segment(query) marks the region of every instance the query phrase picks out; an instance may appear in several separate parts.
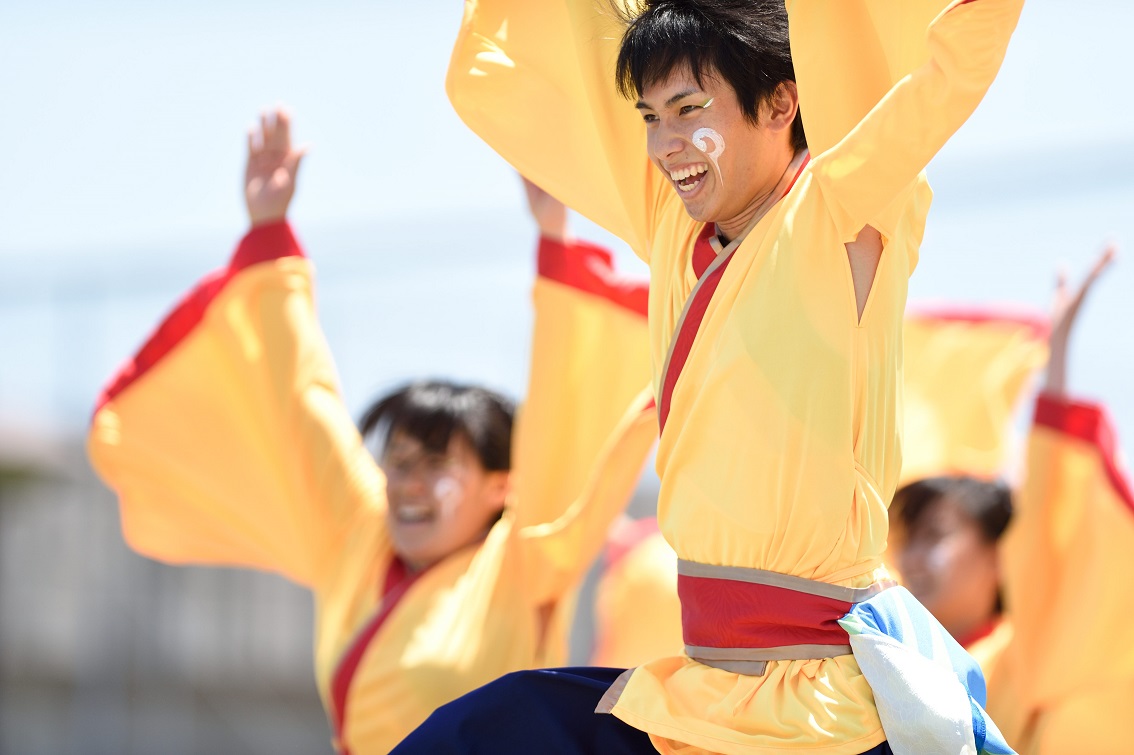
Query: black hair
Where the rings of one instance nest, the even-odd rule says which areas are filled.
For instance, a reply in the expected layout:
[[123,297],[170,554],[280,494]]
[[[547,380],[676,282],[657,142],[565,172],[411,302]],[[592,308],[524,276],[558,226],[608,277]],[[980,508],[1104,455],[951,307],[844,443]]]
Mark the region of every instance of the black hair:
[[[719,76],[735,90],[742,112],[752,124],[758,123],[760,105],[768,101],[783,82],[796,80],[790,50],[787,14],[783,0],[640,0],[637,16],[617,9],[626,24],[616,65],[617,90],[628,99],[640,97],[644,89],[664,79],[680,66],[687,65],[698,84],[703,86],[703,76]],[[792,128],[792,146],[797,151],[807,148],[801,113],[797,112]]]
[[904,528],[909,532],[941,500],[947,497],[956,502],[961,508],[978,526],[987,543],[996,543],[1007,528],[1012,514],[1013,505],[1011,492],[1007,485],[1000,481],[988,481],[966,476],[942,476],[923,479],[905,486],[896,492],[891,508]]
[[486,471],[509,471],[511,466],[511,441],[515,410],[514,402],[501,394],[479,387],[438,380],[415,382],[379,399],[364,412],[359,422],[360,431],[364,438],[378,433],[382,447],[396,430],[417,440],[431,453],[445,453],[455,433],[469,442]]

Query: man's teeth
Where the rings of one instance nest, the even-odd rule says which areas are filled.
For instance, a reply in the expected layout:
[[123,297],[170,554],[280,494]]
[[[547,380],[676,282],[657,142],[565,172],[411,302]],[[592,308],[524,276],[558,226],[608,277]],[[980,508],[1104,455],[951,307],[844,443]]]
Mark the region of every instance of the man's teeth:
[[692,176],[700,175],[708,170],[708,164],[698,164],[675,171],[670,171],[671,179],[676,182]]

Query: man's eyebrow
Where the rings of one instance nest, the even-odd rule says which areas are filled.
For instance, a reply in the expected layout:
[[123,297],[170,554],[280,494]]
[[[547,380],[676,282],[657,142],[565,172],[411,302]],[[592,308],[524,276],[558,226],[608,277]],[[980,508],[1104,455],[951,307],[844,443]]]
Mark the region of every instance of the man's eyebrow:
[[[684,98],[700,92],[700,89],[687,89],[672,96],[664,103],[663,108],[667,108]],[[638,109],[654,109],[642,100],[639,100],[635,106]]]

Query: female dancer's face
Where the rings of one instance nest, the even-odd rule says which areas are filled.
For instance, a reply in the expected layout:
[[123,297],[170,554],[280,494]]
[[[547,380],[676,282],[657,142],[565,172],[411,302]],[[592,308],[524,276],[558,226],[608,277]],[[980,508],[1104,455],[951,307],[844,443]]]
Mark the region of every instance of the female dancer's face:
[[785,112],[778,113],[774,104],[761,106],[759,122],[754,124],[746,118],[731,86],[711,73],[705,74],[699,84],[686,65],[675,69],[669,77],[644,89],[637,107],[646,123],[648,156],[670,181],[690,216],[699,221],[724,224],[739,217],[765,197],[778,182],[794,153],[790,145],[790,126],[795,114],[794,85],[789,88]]
[[509,473],[486,471],[473,448],[463,436],[454,434],[445,453],[430,452],[416,438],[394,430],[379,462],[386,476],[388,509],[387,519],[395,550],[411,570],[422,569],[483,538],[503,507],[508,490]]
[[939,498],[919,517],[902,537],[897,559],[902,578],[908,588],[954,637],[961,640],[992,620],[996,616],[999,585],[999,576],[996,544],[987,539],[976,520],[947,494]]

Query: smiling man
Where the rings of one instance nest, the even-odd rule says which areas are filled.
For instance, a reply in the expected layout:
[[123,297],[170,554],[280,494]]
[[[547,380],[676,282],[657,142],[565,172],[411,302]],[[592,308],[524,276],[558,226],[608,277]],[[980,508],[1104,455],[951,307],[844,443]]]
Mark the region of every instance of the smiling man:
[[998,71],[1023,0],[788,0],[644,0],[618,19],[605,1],[469,0],[449,71],[449,96],[464,121],[517,168],[575,209],[626,240],[651,265],[649,328],[659,417],[659,526],[678,555],[685,653],[623,672],[572,670],[513,675],[442,709],[402,745],[402,751],[780,753],[787,749],[849,755],[869,751],[997,751],[1000,743],[979,708],[984,685],[960,670],[974,664],[943,644],[893,656],[879,650],[943,634],[939,627],[903,637],[900,629],[932,621],[907,592],[889,587],[881,558],[886,543],[887,507],[900,471],[901,331],[908,279],[915,265],[931,195],[921,170],[979,103]]

